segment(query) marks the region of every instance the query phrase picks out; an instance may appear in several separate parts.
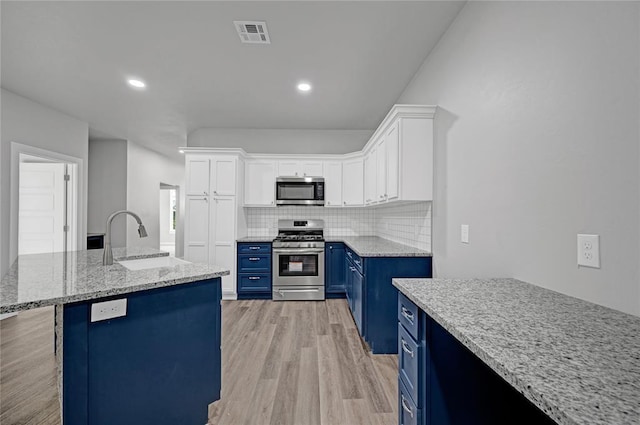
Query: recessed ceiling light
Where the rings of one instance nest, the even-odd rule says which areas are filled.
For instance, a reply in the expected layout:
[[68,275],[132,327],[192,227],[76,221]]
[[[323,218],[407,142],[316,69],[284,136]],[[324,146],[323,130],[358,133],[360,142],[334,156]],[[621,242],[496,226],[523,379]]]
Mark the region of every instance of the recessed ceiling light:
[[146,87],[146,85],[143,81],[136,79],[128,79],[128,81],[127,81],[129,85],[135,88],[141,89]]
[[180,149],[179,152],[180,154],[184,154],[184,150]]
[[310,86],[312,85],[307,82],[301,82],[297,85],[297,89],[302,92],[308,92],[310,91],[312,87]]

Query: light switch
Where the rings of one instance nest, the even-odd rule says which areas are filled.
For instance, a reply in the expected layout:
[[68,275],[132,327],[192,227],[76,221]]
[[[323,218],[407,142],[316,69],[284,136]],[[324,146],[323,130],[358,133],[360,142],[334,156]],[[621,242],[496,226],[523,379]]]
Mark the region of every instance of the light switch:
[[599,247],[599,235],[579,234],[577,236],[577,260],[578,266],[582,266],[596,268],[600,268]]
[[461,226],[461,242],[464,243],[469,243],[469,225],[464,224],[462,225]]

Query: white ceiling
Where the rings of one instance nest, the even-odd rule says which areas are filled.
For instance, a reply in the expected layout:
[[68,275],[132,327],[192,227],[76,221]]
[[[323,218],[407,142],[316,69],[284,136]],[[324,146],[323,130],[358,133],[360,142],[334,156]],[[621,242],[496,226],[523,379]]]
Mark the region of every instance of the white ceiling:
[[[465,2],[443,1],[321,2],[242,2],[123,2],[1,1],[1,83],[4,88],[88,122],[93,136],[129,139],[171,156],[175,155],[177,146],[185,145],[188,132],[203,127],[291,129],[375,129]],[[267,22],[272,45],[241,44],[233,24],[233,20],[263,20]],[[125,81],[133,76],[146,80],[148,87],[145,91],[130,90]],[[313,93],[301,96],[294,87],[301,78],[313,83]]]

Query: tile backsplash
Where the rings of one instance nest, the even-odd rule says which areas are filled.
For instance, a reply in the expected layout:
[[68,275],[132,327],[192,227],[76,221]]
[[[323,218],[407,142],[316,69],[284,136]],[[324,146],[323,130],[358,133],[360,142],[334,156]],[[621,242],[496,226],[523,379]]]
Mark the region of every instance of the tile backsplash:
[[361,208],[332,208],[291,206],[272,208],[245,208],[248,230],[248,236],[276,236],[278,219],[323,219],[325,223],[325,237],[338,236],[379,236],[393,241],[431,251],[431,202],[421,202],[404,205]]

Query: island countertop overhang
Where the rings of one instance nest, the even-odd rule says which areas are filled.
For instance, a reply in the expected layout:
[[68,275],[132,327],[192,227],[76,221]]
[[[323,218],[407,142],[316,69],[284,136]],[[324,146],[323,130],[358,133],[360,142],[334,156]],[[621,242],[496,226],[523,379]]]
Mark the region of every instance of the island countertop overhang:
[[123,248],[114,250],[115,264],[108,266],[102,266],[102,250],[76,251],[65,253],[35,254],[19,256],[0,283],[0,314],[16,312],[50,305],[65,304],[103,298],[152,289],[189,283],[229,275],[230,271],[222,267],[193,263],[170,267],[131,271],[121,265],[116,261],[167,256],[169,253],[149,248]]

